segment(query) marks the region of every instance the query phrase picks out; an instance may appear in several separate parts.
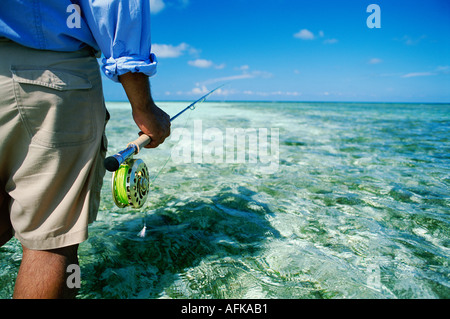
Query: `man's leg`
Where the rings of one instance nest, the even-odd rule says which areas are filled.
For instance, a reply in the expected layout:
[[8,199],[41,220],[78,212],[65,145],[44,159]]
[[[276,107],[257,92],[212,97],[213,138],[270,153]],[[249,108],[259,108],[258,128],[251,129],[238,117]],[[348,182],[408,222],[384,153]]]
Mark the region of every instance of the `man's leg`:
[[75,298],[78,289],[69,289],[66,281],[68,276],[67,269],[68,265],[73,264],[78,264],[78,260],[77,255],[78,245],[74,245],[66,247],[50,250],[30,250],[23,246],[23,256],[17,277],[15,287],[13,298],[18,299],[26,298],[27,299],[45,299],[68,298]]
[[10,220],[8,204],[8,196],[0,185],[0,247],[10,240],[13,236],[12,232],[12,228]]
[[[35,50],[21,46],[13,42],[0,40],[0,158],[0,191],[6,200],[6,210],[0,207],[0,236],[5,240],[9,239],[9,233],[13,233],[23,246],[23,257],[16,282],[14,298],[53,298],[68,297],[77,293],[67,288],[66,281],[71,274],[66,272],[69,264],[77,264],[77,244],[87,239],[87,225],[96,219],[104,171],[103,162],[106,150],[102,140],[105,124],[105,108],[101,84],[101,76],[96,58],[86,49],[73,52],[58,52]],[[62,85],[63,90],[56,90],[47,84],[54,82],[58,87]]]

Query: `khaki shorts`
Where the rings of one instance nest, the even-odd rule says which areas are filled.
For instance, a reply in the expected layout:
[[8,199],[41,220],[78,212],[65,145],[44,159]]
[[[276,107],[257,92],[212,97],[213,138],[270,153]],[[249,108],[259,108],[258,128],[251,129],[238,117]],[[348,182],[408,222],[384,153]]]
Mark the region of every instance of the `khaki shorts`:
[[[24,47],[5,39],[0,39],[0,199],[1,229],[5,229],[5,223],[10,222],[10,231],[27,249],[46,250],[77,244],[88,238],[88,224],[95,220],[99,204],[101,186],[105,172],[103,165],[107,143],[104,133],[107,112],[104,104],[100,73],[96,58],[86,49],[75,52],[57,52],[36,50]],[[9,219],[4,215],[9,214]]]

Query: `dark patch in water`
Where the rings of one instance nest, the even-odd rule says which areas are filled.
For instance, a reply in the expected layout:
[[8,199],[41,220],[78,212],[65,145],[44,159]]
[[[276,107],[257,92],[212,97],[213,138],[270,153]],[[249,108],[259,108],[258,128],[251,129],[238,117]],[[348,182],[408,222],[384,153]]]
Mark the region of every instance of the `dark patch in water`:
[[307,144],[304,142],[292,140],[285,140],[287,141],[283,141],[282,144],[290,146],[304,146]]
[[141,218],[127,222],[111,231],[106,230],[104,236],[114,236],[114,247],[109,247],[112,243],[105,242],[96,237],[90,238],[91,250],[99,256],[95,261],[81,266],[89,277],[84,279],[80,294],[88,297],[113,298],[133,298],[145,290],[145,298],[157,298],[165,288],[171,284],[184,269],[198,265],[206,256],[216,256],[222,258],[229,256],[247,256],[257,254],[265,240],[281,237],[279,232],[272,227],[265,216],[273,214],[266,205],[252,199],[253,192],[245,188],[239,188],[239,193],[224,191],[210,198],[186,202],[183,206],[178,203],[170,208],[162,207],[147,215],[146,222],[147,229],[145,239],[135,236],[142,226]]

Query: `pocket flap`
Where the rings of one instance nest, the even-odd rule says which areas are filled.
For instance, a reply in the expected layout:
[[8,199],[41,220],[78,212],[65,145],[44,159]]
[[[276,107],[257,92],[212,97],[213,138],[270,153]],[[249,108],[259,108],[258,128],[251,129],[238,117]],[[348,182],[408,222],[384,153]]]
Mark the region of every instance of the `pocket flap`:
[[63,70],[47,69],[22,69],[12,68],[11,71],[15,82],[27,84],[38,85],[61,91],[81,89],[88,89],[92,88],[91,82],[87,79],[81,76]]

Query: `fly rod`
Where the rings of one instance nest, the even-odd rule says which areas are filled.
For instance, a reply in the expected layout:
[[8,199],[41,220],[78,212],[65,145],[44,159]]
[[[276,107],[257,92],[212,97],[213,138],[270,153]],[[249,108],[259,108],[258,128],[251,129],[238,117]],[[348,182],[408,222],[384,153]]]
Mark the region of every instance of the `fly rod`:
[[[120,165],[133,155],[138,154],[140,150],[151,142],[151,138],[144,134],[134,141],[129,143],[125,149],[112,156],[108,157],[104,160],[104,165],[107,170],[111,172],[115,172],[119,169]],[[212,90],[202,97],[195,101],[175,115],[169,119],[171,123],[174,120],[179,116],[189,109],[194,109],[196,104],[200,103],[206,100],[208,96],[223,86],[223,85]]]

